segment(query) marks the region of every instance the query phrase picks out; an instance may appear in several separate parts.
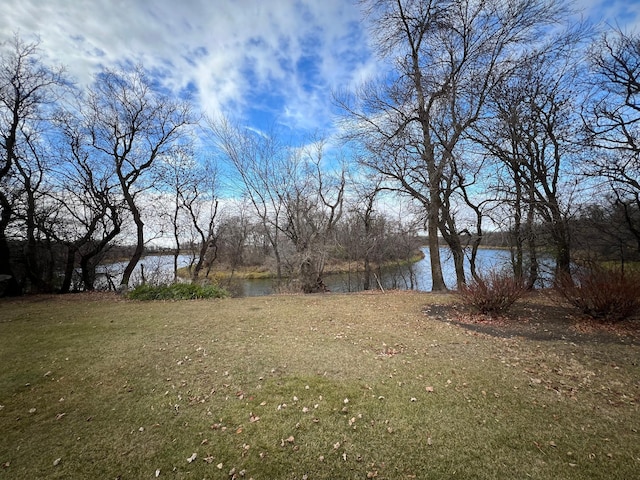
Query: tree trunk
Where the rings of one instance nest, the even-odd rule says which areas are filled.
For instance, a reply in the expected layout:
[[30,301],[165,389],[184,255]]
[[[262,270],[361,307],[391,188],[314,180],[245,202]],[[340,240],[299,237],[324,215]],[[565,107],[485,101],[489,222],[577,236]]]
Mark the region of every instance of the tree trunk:
[[4,195],[0,191],[0,204],[1,212],[0,219],[0,274],[8,277],[3,282],[5,285],[1,295],[8,296],[19,296],[23,294],[22,286],[15,277],[10,260],[10,247],[5,232],[10,222],[12,210],[9,202]]
[[447,289],[444,279],[441,266],[441,259],[438,238],[438,234],[439,232],[437,222],[429,220],[428,225],[428,237],[429,253],[432,282],[432,291],[446,291]]
[[22,287],[14,275],[10,262],[10,249],[3,230],[0,230],[0,275],[4,276],[5,280],[1,281],[4,285],[4,289],[0,292],[0,296],[19,296],[23,294],[23,290]]
[[75,245],[69,245],[67,249],[67,257],[66,261],[63,281],[60,289],[60,293],[63,294],[69,293],[71,285],[73,275],[74,271],[77,248]]
[[130,278],[144,251],[144,225],[139,211],[135,205],[130,195],[126,195],[125,197],[133,216],[137,232],[137,240],[134,252],[124,271],[120,284],[121,289],[125,290],[129,287]]
[[[440,203],[439,192],[438,188],[432,186],[430,190],[430,204],[428,210],[428,224],[427,222],[430,264],[432,283],[432,291],[445,291],[447,290],[442,271],[440,251],[438,237],[439,239],[439,223]],[[432,180],[436,176],[430,172],[430,177]]]

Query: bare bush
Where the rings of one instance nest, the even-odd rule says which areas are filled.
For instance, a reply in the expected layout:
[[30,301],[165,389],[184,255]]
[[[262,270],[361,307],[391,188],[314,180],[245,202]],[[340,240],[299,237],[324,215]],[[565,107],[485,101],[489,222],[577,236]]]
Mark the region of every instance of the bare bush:
[[523,283],[512,275],[506,272],[491,270],[485,276],[481,276],[469,284],[461,286],[458,290],[457,294],[463,304],[483,314],[494,316],[506,313],[517,300],[523,297],[526,293],[526,289]]
[[575,307],[583,314],[600,321],[607,322],[617,322],[631,317],[640,313],[640,272],[627,273],[619,269],[608,269],[594,266],[581,271],[572,278],[567,276],[559,278],[556,285],[556,290],[562,298]]

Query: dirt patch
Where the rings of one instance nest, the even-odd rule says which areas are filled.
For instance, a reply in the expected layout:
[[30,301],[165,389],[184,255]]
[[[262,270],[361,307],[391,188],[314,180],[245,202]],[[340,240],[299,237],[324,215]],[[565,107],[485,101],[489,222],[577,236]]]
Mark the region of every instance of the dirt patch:
[[427,316],[483,334],[504,338],[521,337],[536,341],[549,341],[562,340],[574,342],[613,343],[632,345],[640,345],[640,319],[636,318],[614,323],[603,323],[580,315],[571,307],[562,305],[543,292],[538,292],[516,303],[508,314],[499,317],[477,314],[459,304],[436,304],[427,306],[423,311]]

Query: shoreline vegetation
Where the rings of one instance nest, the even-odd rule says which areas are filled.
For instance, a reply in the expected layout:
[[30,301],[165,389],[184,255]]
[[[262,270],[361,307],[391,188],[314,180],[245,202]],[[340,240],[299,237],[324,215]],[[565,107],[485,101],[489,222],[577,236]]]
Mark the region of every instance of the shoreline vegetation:
[[[215,269],[210,272],[208,278],[210,280],[228,280],[231,278],[243,280],[264,280],[277,278],[275,271],[263,266],[254,266],[238,267],[234,269],[227,265],[221,264],[217,264]],[[329,261],[324,269],[324,275],[355,273],[361,273],[365,271],[364,265],[362,261]],[[405,260],[390,261],[382,264],[372,264],[371,267],[372,272],[387,268],[404,266],[416,263],[424,259],[424,254],[421,250],[416,252],[413,256]],[[178,269],[178,277],[186,280],[190,278],[189,267],[182,267]],[[283,278],[289,278],[286,274]]]

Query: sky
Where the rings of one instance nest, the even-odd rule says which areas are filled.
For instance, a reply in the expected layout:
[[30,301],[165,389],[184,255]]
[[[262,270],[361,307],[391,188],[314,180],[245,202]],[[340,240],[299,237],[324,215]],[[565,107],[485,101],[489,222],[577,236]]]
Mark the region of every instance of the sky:
[[[80,85],[89,83],[94,73],[103,66],[113,66],[124,61],[144,65],[175,92],[190,93],[201,110],[208,115],[225,114],[247,126],[260,130],[283,126],[293,131],[328,132],[336,115],[331,92],[351,88],[379,73],[381,65],[369,45],[369,33],[363,23],[359,4],[351,0],[3,0],[0,18],[0,41],[11,38],[15,31],[28,42],[38,35],[42,51],[49,62],[66,66],[68,72]],[[594,22],[630,28],[640,24],[640,0],[576,0],[577,7]]]

